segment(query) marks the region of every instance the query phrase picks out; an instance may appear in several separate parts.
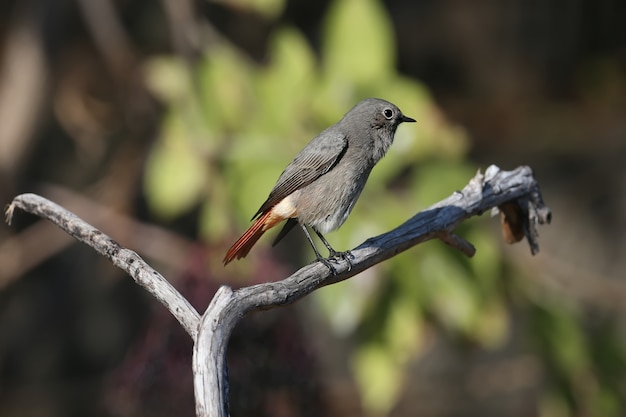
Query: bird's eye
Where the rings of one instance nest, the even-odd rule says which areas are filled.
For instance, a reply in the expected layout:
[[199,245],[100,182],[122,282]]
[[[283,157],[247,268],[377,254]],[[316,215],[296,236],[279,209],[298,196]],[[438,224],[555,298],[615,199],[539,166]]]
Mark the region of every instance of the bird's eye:
[[392,119],[393,115],[393,111],[391,109],[387,108],[383,110],[383,114],[385,118],[389,120]]

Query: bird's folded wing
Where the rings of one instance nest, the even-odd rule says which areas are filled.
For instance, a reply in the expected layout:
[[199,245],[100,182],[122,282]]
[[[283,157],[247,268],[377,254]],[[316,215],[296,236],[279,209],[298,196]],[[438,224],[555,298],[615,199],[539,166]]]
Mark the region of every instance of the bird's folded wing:
[[268,198],[258,211],[253,218],[264,212],[280,202],[286,197],[295,191],[304,187],[326,173],[334,167],[344,154],[347,148],[348,143],[345,135],[339,133],[331,132],[327,130],[311,141],[294,159],[285,169],[277,181]]

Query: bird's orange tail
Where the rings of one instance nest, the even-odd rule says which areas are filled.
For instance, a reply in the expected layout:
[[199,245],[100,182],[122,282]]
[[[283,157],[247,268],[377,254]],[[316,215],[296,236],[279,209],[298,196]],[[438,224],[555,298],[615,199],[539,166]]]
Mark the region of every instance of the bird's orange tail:
[[236,258],[239,259],[245,257],[254,245],[263,234],[266,231],[284,219],[276,219],[272,214],[272,210],[269,210],[261,215],[252,225],[232,246],[227,252],[223,261],[225,266],[227,264]]

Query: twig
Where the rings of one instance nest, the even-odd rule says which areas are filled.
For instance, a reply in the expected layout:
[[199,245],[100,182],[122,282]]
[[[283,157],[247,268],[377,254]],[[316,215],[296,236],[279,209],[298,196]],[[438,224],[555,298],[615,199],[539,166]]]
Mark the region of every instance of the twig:
[[442,231],[437,233],[437,237],[443,242],[452,247],[458,250],[468,257],[472,257],[475,255],[476,251],[475,247],[471,243],[457,235],[453,233],[446,231]]
[[468,218],[506,204],[514,204],[524,216],[523,221],[514,223],[529,241],[533,255],[538,250],[536,224],[550,223],[551,212],[543,203],[540,191],[530,168],[523,166],[511,171],[503,171],[492,165],[483,175],[479,172],[464,189],[419,213],[392,231],[369,239],[353,250],[352,268],[344,261],[336,261],[336,275],[331,275],[327,267],[318,262],[308,265],[281,281],[245,287],[235,291],[225,286],[218,291],[201,319],[193,308],[164,278],[151,268],[134,252],[120,247],[116,242],[62,208],[32,193],[17,196],[7,210],[7,219],[9,223],[15,207],[49,219],[73,236],[91,246],[129,274],[164,304],[187,330],[194,340],[193,368],[197,416],[224,417],[228,415],[228,385],[225,355],[229,338],[238,321],[250,311],[268,309],[294,302],[321,287],[347,279],[424,241],[437,238],[471,256],[475,251],[472,245],[452,232],[459,223]]

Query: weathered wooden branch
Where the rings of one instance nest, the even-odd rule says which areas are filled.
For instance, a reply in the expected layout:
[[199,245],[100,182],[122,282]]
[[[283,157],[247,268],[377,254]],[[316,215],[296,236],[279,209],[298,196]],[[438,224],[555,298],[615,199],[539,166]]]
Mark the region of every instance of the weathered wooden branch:
[[305,266],[284,280],[245,287],[235,291],[225,286],[219,289],[206,311],[201,317],[182,295],[135,253],[122,247],[110,238],[61,207],[35,194],[24,194],[16,197],[7,209],[7,220],[10,224],[15,207],[50,220],[71,235],[90,246],[125,271],[169,309],[194,340],[193,366],[197,416],[224,417],[228,415],[228,388],[226,358],[227,344],[232,331],[242,317],[250,311],[267,309],[294,302],[321,287],[347,279],[422,242],[436,238],[470,256],[476,251],[471,244],[452,232],[459,223],[468,218],[499,207],[505,240],[510,243],[518,241],[525,236],[534,255],[538,250],[536,225],[550,222],[551,212],[543,203],[539,188],[529,167],[523,166],[511,171],[503,171],[492,165],[484,174],[478,173],[464,189],[419,213],[390,232],[369,239],[351,251],[353,257],[351,270],[345,261],[338,260],[335,267],[338,274],[332,276],[327,267],[318,262]]
[[120,246],[117,242],[108,236],[64,208],[36,194],[23,194],[16,197],[6,210],[6,220],[10,225],[15,207],[49,220],[73,237],[86,244],[111,261],[116,266],[128,273],[137,283],[143,287],[163,304],[171,312],[190,335],[195,339],[200,319],[199,314],[183,296],[158,272],[152,268],[136,253]]

